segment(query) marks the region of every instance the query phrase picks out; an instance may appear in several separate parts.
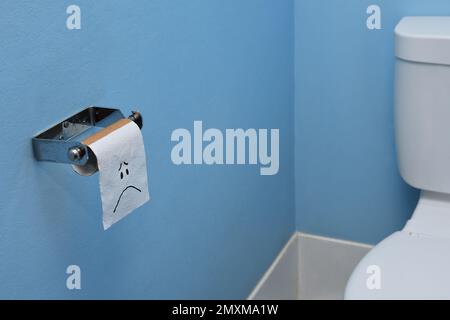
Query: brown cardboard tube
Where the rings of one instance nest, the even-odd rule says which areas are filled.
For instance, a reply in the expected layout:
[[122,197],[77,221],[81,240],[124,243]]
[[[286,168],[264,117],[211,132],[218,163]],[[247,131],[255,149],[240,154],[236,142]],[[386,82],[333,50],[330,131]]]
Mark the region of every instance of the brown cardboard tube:
[[95,155],[89,147],[93,143],[101,139],[112,132],[119,129],[132,121],[128,119],[121,119],[116,122],[83,140],[82,143],[88,147],[88,160],[86,164],[82,166],[74,165],[72,166],[74,171],[83,176],[90,176],[97,172],[98,168],[97,159]]

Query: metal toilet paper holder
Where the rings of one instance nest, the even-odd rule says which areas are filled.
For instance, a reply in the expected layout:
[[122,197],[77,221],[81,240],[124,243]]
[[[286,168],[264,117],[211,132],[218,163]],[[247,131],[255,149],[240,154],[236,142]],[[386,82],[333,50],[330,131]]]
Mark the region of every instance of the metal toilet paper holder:
[[[94,165],[96,168],[96,161],[95,156],[90,152],[88,147],[81,142],[94,133],[95,129],[104,128],[120,120],[125,118],[121,111],[117,109],[98,107],[93,106],[87,108],[64,120],[50,128],[38,134],[32,138],[33,149],[36,160],[41,161],[45,161],[83,166],[94,159]],[[127,118],[133,121],[142,129],[143,123],[142,115],[136,110]]]

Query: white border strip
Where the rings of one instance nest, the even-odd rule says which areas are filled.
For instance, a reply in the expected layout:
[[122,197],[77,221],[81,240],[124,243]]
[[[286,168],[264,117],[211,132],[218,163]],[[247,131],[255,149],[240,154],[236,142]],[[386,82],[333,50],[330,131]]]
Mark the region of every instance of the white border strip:
[[274,270],[283,258],[291,245],[295,244],[296,240],[297,242],[300,235],[300,233],[298,232],[294,232],[290,239],[277,256],[272,264],[259,281],[256,286],[248,297],[247,300],[253,300],[256,295],[260,290],[267,280],[272,274]]
[[327,241],[340,244],[363,248],[367,249],[371,249],[375,246],[371,245],[362,243],[339,239],[326,237],[322,236],[314,235],[298,232],[297,233],[299,238],[306,238],[318,240]]
[[322,241],[326,241],[356,247],[367,249],[369,250],[373,248],[374,246],[362,243],[332,238],[304,233],[296,231],[293,234],[290,239],[277,256],[269,268],[262,277],[259,281],[256,286],[246,300],[253,300],[267,281],[269,277],[271,277],[274,271],[282,259],[284,259],[287,252],[291,245],[297,245],[301,238],[307,238]]

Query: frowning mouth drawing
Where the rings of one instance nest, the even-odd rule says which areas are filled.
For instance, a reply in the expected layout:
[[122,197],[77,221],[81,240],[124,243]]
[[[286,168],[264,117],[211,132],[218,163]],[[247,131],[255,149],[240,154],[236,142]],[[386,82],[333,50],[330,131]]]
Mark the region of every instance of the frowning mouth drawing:
[[[131,185],[129,185],[124,188],[119,197],[114,208],[113,213],[115,213],[124,194],[127,190],[134,190],[140,192],[141,192],[141,189],[137,188],[138,187]],[[121,162],[120,165],[119,170],[118,170],[120,174],[120,179],[122,180],[127,176],[131,173],[130,172],[128,168],[128,163],[126,162]]]
[[138,188],[134,186],[130,185],[126,187],[122,192],[118,199],[113,212],[115,213],[122,197],[126,190],[130,189],[130,188],[135,190],[139,192],[140,192],[142,191]]

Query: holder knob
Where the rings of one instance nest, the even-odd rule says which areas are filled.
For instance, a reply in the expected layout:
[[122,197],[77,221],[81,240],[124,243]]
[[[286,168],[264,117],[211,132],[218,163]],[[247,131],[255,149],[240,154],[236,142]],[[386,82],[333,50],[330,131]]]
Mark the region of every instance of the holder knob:
[[140,129],[142,129],[143,125],[143,119],[141,113],[136,111],[132,111],[132,114],[127,118],[129,119],[137,124]]
[[86,153],[84,148],[76,147],[72,147],[74,148],[69,149],[68,154],[68,158],[72,161],[77,162],[81,160],[84,157],[85,153]]

